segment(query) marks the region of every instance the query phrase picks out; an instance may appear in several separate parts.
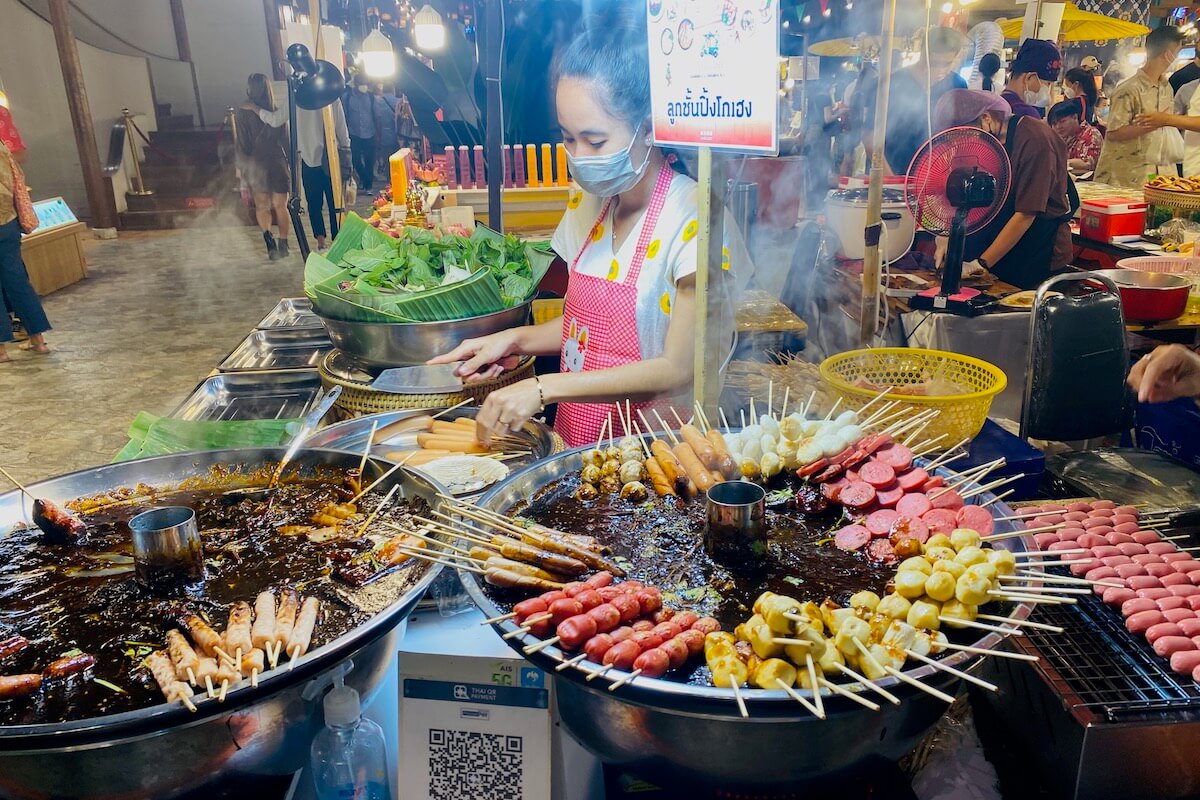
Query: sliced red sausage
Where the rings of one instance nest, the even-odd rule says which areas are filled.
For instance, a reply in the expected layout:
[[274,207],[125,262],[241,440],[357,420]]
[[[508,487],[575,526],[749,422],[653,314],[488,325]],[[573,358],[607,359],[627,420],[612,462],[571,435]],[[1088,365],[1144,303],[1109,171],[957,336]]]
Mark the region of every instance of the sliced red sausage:
[[890,509],[882,509],[873,512],[866,517],[865,524],[867,528],[875,538],[880,538],[888,536],[891,532],[892,526],[899,516],[897,511]]
[[935,508],[925,513],[921,518],[932,534],[943,534],[948,536],[953,530],[959,527],[955,512],[949,509]]
[[911,450],[903,445],[898,443],[893,443],[891,446],[882,448],[875,453],[874,457],[892,467],[897,471],[902,471],[907,469],[912,465],[913,459],[913,455]]
[[888,464],[876,459],[862,465],[859,471],[860,479],[878,489],[892,484],[896,479],[896,471]]
[[840,529],[834,536],[835,545],[840,549],[847,551],[854,551],[866,546],[872,537],[871,532],[864,525],[852,525]]
[[821,484],[820,491],[822,496],[826,499],[832,502],[839,502],[841,489],[848,485],[849,481],[845,479],[840,479],[835,481]]
[[828,459],[821,458],[809,464],[799,467],[796,471],[797,476],[803,479],[815,475],[828,467],[829,463]]
[[965,505],[956,512],[958,526],[976,531],[982,536],[988,536],[993,533],[995,525],[993,516],[988,509],[977,505]]
[[901,488],[906,492],[911,492],[916,490],[923,486],[929,479],[929,473],[923,468],[916,467],[898,474],[897,480]]
[[875,487],[862,481],[851,483],[842,489],[840,495],[840,502],[849,508],[856,509],[865,509],[875,501],[877,494]]
[[1190,675],[1200,667],[1200,650],[1182,650],[1174,652],[1170,657],[1170,664],[1172,671],[1181,674]]
[[900,499],[905,495],[905,490],[901,488],[898,482],[894,482],[892,485],[877,489],[877,501],[880,506],[886,508],[895,508]]
[[1143,611],[1139,612],[1127,617],[1125,623],[1127,628],[1131,633],[1140,634],[1145,632],[1152,626],[1165,621],[1161,611],[1155,610]]
[[1154,650],[1159,656],[1168,657],[1180,652],[1195,651],[1198,647],[1191,639],[1183,636],[1163,636],[1155,641],[1152,645]]
[[1121,608],[1121,614],[1125,617],[1130,617],[1138,613],[1158,610],[1156,602],[1150,599],[1138,597],[1134,599],[1128,600],[1122,603]]
[[947,491],[934,492],[930,499],[931,504],[936,508],[943,508],[955,510],[964,507],[965,501],[959,492],[952,489]]
[[896,508],[900,515],[912,519],[919,519],[933,507],[928,497],[922,493],[906,493],[898,502]]
[[889,535],[900,538],[907,537],[915,538],[923,544],[927,541],[931,534],[929,527],[922,520],[899,516],[893,524],[892,529]]
[[1105,587],[1102,596],[1102,601],[1109,605],[1120,606],[1129,600],[1138,599],[1132,589],[1125,588],[1109,587]]
[[1165,636],[1170,636],[1183,637],[1183,630],[1177,625],[1169,621],[1165,621],[1149,627],[1145,633],[1145,637],[1149,643],[1153,645],[1157,640]]
[[944,487],[946,484],[946,480],[942,476],[932,475],[926,483],[921,487],[921,491],[926,493],[938,488]]

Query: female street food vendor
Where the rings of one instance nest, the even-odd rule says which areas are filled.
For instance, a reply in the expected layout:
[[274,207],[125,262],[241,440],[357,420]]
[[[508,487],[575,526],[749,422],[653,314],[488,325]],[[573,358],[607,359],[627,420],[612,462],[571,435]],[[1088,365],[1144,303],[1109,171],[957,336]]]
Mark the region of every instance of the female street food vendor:
[[1044,121],[1025,116],[1013,116],[1006,101],[988,92],[954,89],[942,97],[935,111],[935,123],[940,131],[953,126],[974,126],[989,132],[1002,143],[1011,161],[1012,180],[1005,204],[995,219],[978,233],[968,238],[963,276],[989,271],[1001,280],[1024,289],[1034,289],[1053,273],[1067,266],[1072,256],[1072,240],[1068,223],[1079,201],[1068,175],[1066,146]]
[[[563,316],[538,325],[511,329],[466,341],[429,363],[465,362],[455,371],[466,380],[490,378],[503,372],[502,362],[514,356],[560,354],[560,372],[524,380],[490,393],[477,416],[481,429],[495,434],[513,431],[551,402],[559,404],[554,428],[571,447],[596,441],[614,401],[630,399],[637,404],[683,396],[681,408],[688,408],[693,373],[695,282],[698,249],[697,183],[673,169],[673,158],[652,145],[649,77],[645,31],[607,23],[579,35],[558,57],[554,66],[557,113],[573,178],[584,192],[573,194],[551,243],[570,268]],[[725,239],[735,248],[732,263],[744,264],[744,249],[731,231]],[[730,265],[727,246],[724,269]]]

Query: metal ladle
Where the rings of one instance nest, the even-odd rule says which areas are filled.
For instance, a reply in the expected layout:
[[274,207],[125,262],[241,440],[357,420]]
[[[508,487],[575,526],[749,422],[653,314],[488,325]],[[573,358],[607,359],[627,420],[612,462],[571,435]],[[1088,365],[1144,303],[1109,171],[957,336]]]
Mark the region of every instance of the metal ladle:
[[342,386],[335,386],[317,405],[310,413],[303,418],[301,425],[281,459],[267,486],[263,487],[244,487],[229,490],[223,493],[223,497],[239,500],[244,499],[260,500],[269,497],[277,490],[277,483],[286,466],[299,450],[302,444],[317,427],[324,416],[339,398],[342,391]]

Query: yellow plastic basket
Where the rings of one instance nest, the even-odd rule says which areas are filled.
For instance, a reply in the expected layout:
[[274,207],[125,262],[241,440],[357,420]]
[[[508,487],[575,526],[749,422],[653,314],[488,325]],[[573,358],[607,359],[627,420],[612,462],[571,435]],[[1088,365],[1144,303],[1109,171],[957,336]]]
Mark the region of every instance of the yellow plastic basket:
[[[819,366],[822,378],[842,401],[844,407],[854,410],[861,408],[885,386],[895,386],[887,400],[901,400],[902,404],[889,412],[888,417],[905,411],[913,414],[936,408],[940,413],[916,436],[916,441],[939,437],[938,446],[943,449],[975,436],[982,428],[993,400],[1007,386],[1007,376],[997,367],[982,360],[950,352],[915,348],[879,348],[849,351],[829,357]],[[927,381],[949,382],[970,390],[963,393],[932,396],[903,394],[904,389]],[[878,388],[863,387],[862,381]],[[878,410],[882,404],[876,404],[871,411]]]

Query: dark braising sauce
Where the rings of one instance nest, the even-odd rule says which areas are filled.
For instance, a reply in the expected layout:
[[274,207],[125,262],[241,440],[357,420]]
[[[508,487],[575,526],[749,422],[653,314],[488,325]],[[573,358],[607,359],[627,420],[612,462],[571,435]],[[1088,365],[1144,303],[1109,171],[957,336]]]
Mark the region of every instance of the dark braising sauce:
[[[162,695],[142,662],[149,651],[164,648],[166,632],[188,613],[199,613],[220,633],[227,626],[229,605],[242,599],[252,605],[259,591],[287,586],[320,600],[321,612],[309,649],[314,649],[362,624],[372,616],[354,603],[354,589],[330,576],[349,559],[369,560],[373,542],[352,537],[357,526],[345,525],[346,535],[332,541],[315,543],[303,535],[283,535],[276,531],[283,526],[313,526],[311,515],[328,504],[345,502],[348,496],[338,477],[283,483],[270,501],[245,499],[235,502],[221,496],[225,488],[191,489],[131,505],[83,515],[90,531],[82,547],[47,545],[38,529],[17,530],[0,538],[0,640],[19,633],[31,646],[0,662],[0,674],[38,673],[51,662],[76,649],[95,656],[96,663],[85,679],[70,679],[57,684],[44,682],[41,690],[28,697],[0,701],[0,725],[60,722],[134,710],[163,702]],[[176,599],[155,598],[135,580],[128,520],[150,507],[181,504],[195,510],[203,543],[206,578]],[[409,562],[396,571],[409,574],[397,589],[410,587],[426,571],[422,562]],[[395,500],[380,517],[402,522],[415,506]],[[372,511],[383,493],[376,491],[359,502],[360,515]],[[109,682],[124,692],[104,686],[93,679]]]
[[[545,487],[525,506],[510,511],[566,532],[592,535],[609,548],[631,578],[662,589],[666,605],[716,617],[728,631],[750,616],[754,599],[765,590],[819,603],[828,597],[843,605],[855,591],[870,589],[882,595],[895,567],[869,563],[864,553],[839,550],[830,538],[840,519],[834,514],[808,515],[770,503],[766,514],[768,541],[766,551],[753,567],[745,563],[735,567],[713,560],[704,549],[705,502],[698,497],[679,509],[678,502],[655,497],[636,505],[611,494],[584,503],[573,496],[580,483],[576,476],[568,476]],[[696,683],[710,684],[706,667],[701,666],[685,677]],[[513,598],[489,586],[485,589],[507,609]]]

